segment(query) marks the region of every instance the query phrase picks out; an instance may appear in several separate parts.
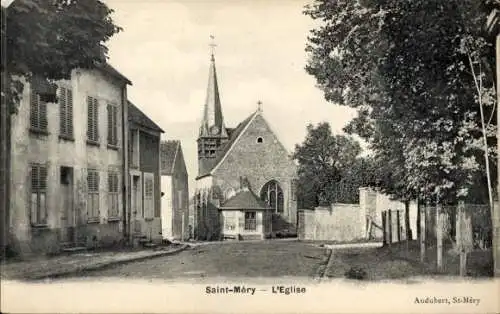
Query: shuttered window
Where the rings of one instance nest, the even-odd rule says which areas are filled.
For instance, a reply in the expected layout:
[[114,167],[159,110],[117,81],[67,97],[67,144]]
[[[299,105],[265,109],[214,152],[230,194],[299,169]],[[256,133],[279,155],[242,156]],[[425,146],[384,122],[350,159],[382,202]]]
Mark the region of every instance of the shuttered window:
[[60,87],[59,98],[60,122],[60,135],[69,138],[73,138],[73,99],[72,90],[64,87]]
[[89,219],[99,219],[99,171],[92,169],[88,169],[87,174],[87,187],[88,191],[87,204],[87,214]]
[[87,98],[87,140],[93,143],[98,143],[99,141],[98,124],[98,103],[97,99],[89,96]]
[[152,173],[144,173],[144,188],[143,217],[146,218],[150,218],[154,217],[154,177]]
[[111,170],[108,173],[108,217],[119,217],[119,202],[118,204],[119,198],[119,173],[115,171]]
[[34,225],[47,225],[47,205],[46,201],[47,191],[47,166],[43,164],[32,164],[30,176],[31,176],[31,204],[30,208],[31,218],[31,223]]
[[117,122],[118,112],[118,108],[116,105],[108,104],[107,106],[108,128],[108,134],[107,138],[108,140],[108,144],[112,146],[117,146],[118,144],[118,126]]
[[34,131],[38,131],[47,132],[48,127],[47,112],[47,103],[44,101],[42,101],[40,95],[32,88],[30,98],[30,128]]

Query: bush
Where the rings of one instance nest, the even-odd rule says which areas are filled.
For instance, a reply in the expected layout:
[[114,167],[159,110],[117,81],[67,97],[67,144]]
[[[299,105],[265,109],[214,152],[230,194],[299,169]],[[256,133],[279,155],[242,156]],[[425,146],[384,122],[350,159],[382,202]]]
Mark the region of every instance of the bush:
[[346,272],[345,272],[344,276],[349,279],[354,279],[361,280],[366,279],[367,275],[366,271],[363,268],[359,267],[352,267]]

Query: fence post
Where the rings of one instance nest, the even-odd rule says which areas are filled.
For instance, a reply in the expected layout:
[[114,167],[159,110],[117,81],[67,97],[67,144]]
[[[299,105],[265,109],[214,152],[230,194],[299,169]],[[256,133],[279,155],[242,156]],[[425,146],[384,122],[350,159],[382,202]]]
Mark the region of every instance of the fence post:
[[438,202],[436,205],[436,227],[437,249],[437,269],[438,271],[442,271],[443,267],[443,260],[442,262],[443,254],[443,226],[442,209],[442,205]]
[[419,211],[420,209],[420,261],[423,262],[425,261],[426,242],[426,223],[425,225],[426,219],[426,206],[420,206]]
[[397,217],[396,223],[397,231],[397,241],[400,242],[401,242],[401,234],[400,217],[400,211],[398,210],[396,211]]
[[388,212],[388,243],[390,247],[392,243],[392,226],[393,228],[392,219],[392,210],[389,209]]
[[386,218],[387,212],[385,211],[383,211],[381,212],[382,216],[382,224],[383,242],[383,246],[386,246],[387,244],[387,229]]

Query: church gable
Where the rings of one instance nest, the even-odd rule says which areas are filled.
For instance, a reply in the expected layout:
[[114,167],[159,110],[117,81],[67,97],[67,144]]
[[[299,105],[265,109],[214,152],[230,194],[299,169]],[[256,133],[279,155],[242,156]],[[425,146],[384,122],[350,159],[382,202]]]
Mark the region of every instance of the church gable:
[[289,154],[260,112],[257,112],[245,128],[234,141],[226,153],[212,171],[212,174],[220,181],[224,181],[224,186],[238,187],[240,177],[247,177],[250,181],[252,190],[257,193],[263,184],[272,179],[284,182],[287,182],[295,177],[295,166],[292,160],[290,159]]

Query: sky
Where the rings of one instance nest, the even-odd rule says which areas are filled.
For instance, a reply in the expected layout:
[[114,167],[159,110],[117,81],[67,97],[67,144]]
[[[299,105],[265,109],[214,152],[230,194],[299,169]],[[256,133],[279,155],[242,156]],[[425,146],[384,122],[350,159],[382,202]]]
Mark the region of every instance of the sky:
[[256,0],[252,1],[236,0],[107,0],[107,5],[115,11],[112,16],[116,24],[124,29],[108,42],[110,63],[131,80],[133,85],[128,88],[128,98],[166,131],[162,138],[180,140],[184,154],[189,177],[190,192],[194,191],[194,180],[197,174],[197,156],[196,143],[207,87],[210,56],[210,35],[215,36],[215,55],[220,95],[226,127],[233,127],[257,109],[257,101],[261,101],[264,116],[287,149],[292,152],[296,144],[302,142],[306,135],[306,126],[310,123],[329,122],[334,133],[340,133],[345,124],[356,115],[352,109],[330,103],[325,100],[322,91],[315,86],[315,79],[304,71],[307,59],[305,48],[307,36],[316,23],[302,13],[306,0]]

